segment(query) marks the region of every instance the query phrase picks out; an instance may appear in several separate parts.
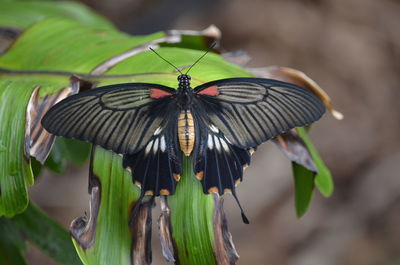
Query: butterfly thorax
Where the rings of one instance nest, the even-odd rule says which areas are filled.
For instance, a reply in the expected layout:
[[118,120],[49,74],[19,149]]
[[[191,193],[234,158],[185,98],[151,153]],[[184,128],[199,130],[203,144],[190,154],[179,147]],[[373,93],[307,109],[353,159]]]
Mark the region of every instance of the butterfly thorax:
[[179,89],[190,88],[190,82],[191,78],[190,76],[185,74],[180,74],[182,75],[179,75],[177,79],[179,82]]
[[190,109],[190,108],[192,104],[193,91],[191,87],[190,86],[190,77],[191,76],[182,74],[178,76],[179,85],[178,88],[178,101],[177,99],[178,104],[181,109],[181,110]]

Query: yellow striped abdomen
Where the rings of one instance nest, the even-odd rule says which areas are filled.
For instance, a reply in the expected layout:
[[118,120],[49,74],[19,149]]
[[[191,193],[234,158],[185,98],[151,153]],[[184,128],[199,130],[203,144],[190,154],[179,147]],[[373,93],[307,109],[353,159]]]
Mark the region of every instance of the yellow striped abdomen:
[[194,124],[193,117],[190,111],[191,110],[182,110],[179,116],[178,123],[178,137],[180,145],[180,147],[185,156],[189,156],[193,150],[195,137]]

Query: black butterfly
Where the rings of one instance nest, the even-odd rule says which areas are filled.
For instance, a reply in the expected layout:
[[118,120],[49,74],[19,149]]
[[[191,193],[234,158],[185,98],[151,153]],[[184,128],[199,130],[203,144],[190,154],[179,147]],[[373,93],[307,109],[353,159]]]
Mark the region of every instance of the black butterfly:
[[146,83],[131,83],[111,85],[90,90],[69,97],[52,107],[46,114],[42,120],[43,127],[52,134],[87,141],[123,155],[123,166],[132,172],[133,181],[142,188],[142,194],[159,196],[173,194],[182,171],[182,153],[186,156],[193,155],[193,163],[194,172],[202,184],[204,193],[232,193],[237,201],[235,186],[243,179],[243,169],[249,165],[251,154],[258,145],[292,128],[307,125],[319,119],[325,111],[324,105],[316,96],[305,89],[295,85],[275,80],[258,78],[229,78],[209,82],[192,89],[190,85],[190,75],[182,74],[178,76],[179,85],[177,90],[162,85]]

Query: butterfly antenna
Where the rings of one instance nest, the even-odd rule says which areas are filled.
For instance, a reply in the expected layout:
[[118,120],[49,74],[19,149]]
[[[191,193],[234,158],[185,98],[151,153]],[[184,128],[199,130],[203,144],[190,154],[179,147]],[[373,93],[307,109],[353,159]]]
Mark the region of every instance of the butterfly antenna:
[[249,224],[249,221],[245,214],[243,209],[241,205],[237,196],[236,192],[233,189],[232,194],[238,205],[241,211],[241,215],[242,219],[245,224]]
[[164,58],[158,53],[156,51],[150,47],[148,48],[155,53],[157,55],[163,60],[175,68],[175,70],[176,70],[181,74],[183,74],[177,67],[170,62]]
[[216,42],[214,42],[202,56],[195,61],[196,62],[192,64],[186,72],[185,74],[189,74],[188,73],[192,68],[195,65],[211,50],[216,44]]

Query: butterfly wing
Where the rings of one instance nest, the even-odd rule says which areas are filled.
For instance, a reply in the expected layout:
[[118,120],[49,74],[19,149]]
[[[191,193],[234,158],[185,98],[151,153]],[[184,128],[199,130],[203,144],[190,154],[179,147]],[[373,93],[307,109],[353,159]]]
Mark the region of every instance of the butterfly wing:
[[247,149],[243,149],[231,144],[220,130],[213,125],[207,124],[205,119],[198,110],[194,115],[196,122],[195,130],[197,135],[194,152],[194,170],[197,177],[202,183],[204,193],[211,193],[213,192],[221,194],[235,191],[235,185],[242,181],[243,173],[243,168],[249,165],[251,152]]
[[292,128],[308,125],[317,120],[324,114],[325,108],[320,100],[313,94],[307,90],[292,84],[269,79],[255,78],[232,78],[210,82],[202,85],[195,88],[196,97],[203,107],[205,113],[209,118],[209,122],[216,126],[233,145],[244,149],[254,147]]
[[174,109],[168,110],[169,117],[165,127],[161,130],[156,130],[152,137],[145,147],[135,154],[130,154],[124,155],[123,162],[123,166],[131,171],[136,185],[140,186],[145,194],[158,196],[172,194],[175,192],[176,182],[179,181],[181,173],[181,157],[179,154],[179,149],[177,138],[177,121],[178,113],[174,114]]
[[140,83],[129,83],[102,87],[71,96],[52,107],[45,115],[42,120],[42,124],[45,129],[55,135],[87,141],[118,153],[123,154],[123,165],[132,172],[133,179],[137,185],[141,187],[143,192],[154,195],[173,193],[181,171],[176,139],[176,125],[178,113],[174,96],[175,90],[161,85]]
[[[319,119],[325,111],[323,104],[317,97],[305,89],[294,85],[274,80],[257,78],[232,78],[210,82],[194,88],[194,106],[193,111],[196,123],[196,140],[194,154],[194,170],[197,177],[202,183],[204,192],[209,193],[213,192],[222,194],[230,191],[238,202],[234,186],[243,179],[243,169],[249,165],[251,153],[260,144],[292,128],[307,125]],[[244,223],[249,222],[241,210]]]
[[242,217],[244,224],[249,222],[243,211],[236,194],[235,187],[238,183],[242,181],[243,175],[243,169],[247,167],[250,163],[250,158],[252,150],[243,149],[230,143],[219,129],[207,121],[207,117],[204,110],[201,105],[193,110],[195,124],[195,132],[196,136],[194,153],[193,158],[194,163],[193,167],[197,178],[201,181],[204,193],[217,193],[221,195],[225,193],[232,193],[240,208],[242,213]]
[[128,154],[132,154],[137,152],[143,148],[149,141],[155,131],[166,123],[166,109],[171,102],[171,96],[176,92],[172,89],[161,85],[140,83],[132,83],[130,84],[121,84],[102,87],[83,92],[69,97],[52,107],[45,115],[42,120],[42,125],[46,130],[55,135],[87,141],[117,153]]

